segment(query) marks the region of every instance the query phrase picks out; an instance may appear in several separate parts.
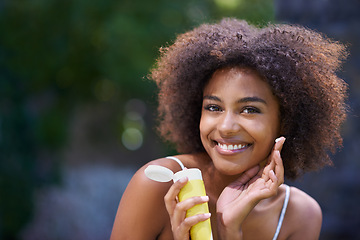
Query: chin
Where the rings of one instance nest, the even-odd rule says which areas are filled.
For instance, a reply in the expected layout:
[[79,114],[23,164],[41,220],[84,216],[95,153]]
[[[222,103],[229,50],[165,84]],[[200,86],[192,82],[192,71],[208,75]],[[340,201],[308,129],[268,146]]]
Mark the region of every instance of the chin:
[[243,166],[239,166],[241,165],[231,163],[225,164],[224,163],[218,164],[214,163],[214,165],[217,171],[224,175],[233,176],[241,174],[247,170],[248,169],[250,169]]

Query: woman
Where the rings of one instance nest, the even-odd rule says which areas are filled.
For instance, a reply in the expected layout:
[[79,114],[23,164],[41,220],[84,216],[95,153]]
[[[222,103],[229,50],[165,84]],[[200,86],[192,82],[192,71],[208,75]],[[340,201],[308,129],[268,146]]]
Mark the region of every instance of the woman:
[[[165,166],[175,172],[181,170],[176,161],[165,158],[152,161],[140,169],[131,180],[121,200],[112,233],[111,239],[188,239],[191,226],[210,217],[214,239],[319,239],[322,219],[321,209],[315,200],[301,190],[282,184],[285,178],[296,179],[305,172],[318,169],[331,163],[328,152],[334,152],[342,143],[340,127],[346,116],[345,96],[347,87],[344,81],[335,74],[346,55],[345,47],[301,26],[276,25],[258,29],[236,19],[225,19],[217,24],[205,24],[189,32],[178,36],[174,44],[164,50],[150,76],[159,86],[159,132],[168,141],[175,145],[180,155],[176,156],[187,168],[199,168],[202,172],[207,196],[191,198],[182,202],[177,202],[177,195],[188,180],[184,178],[173,184],[155,182],[145,177],[144,170],[150,164]],[[208,201],[210,213],[186,217],[186,211],[193,206]]]

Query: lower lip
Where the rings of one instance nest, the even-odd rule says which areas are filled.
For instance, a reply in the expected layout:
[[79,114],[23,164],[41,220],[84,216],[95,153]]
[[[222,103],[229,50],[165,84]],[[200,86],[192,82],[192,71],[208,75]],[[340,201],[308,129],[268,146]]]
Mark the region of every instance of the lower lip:
[[225,155],[231,155],[243,152],[249,148],[251,146],[247,146],[243,148],[239,149],[231,150],[227,150],[226,148],[226,150],[221,148],[217,145],[216,144],[215,148],[218,153]]

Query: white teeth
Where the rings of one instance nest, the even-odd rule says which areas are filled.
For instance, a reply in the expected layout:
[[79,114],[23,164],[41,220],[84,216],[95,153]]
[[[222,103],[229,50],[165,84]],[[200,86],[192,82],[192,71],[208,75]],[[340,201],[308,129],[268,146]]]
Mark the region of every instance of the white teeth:
[[242,145],[243,144],[234,145],[230,145],[222,144],[218,143],[218,145],[221,149],[228,150],[236,150],[244,148],[247,146],[246,144]]

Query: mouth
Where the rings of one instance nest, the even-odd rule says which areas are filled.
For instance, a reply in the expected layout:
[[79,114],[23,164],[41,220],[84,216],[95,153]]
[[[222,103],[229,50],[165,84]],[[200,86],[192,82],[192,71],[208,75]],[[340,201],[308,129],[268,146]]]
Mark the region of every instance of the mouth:
[[230,153],[241,152],[249,148],[253,144],[246,143],[242,143],[232,144],[222,143],[215,141],[214,140],[215,147],[222,153]]

